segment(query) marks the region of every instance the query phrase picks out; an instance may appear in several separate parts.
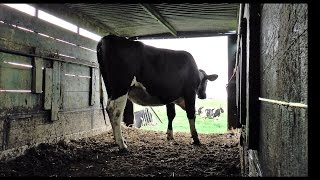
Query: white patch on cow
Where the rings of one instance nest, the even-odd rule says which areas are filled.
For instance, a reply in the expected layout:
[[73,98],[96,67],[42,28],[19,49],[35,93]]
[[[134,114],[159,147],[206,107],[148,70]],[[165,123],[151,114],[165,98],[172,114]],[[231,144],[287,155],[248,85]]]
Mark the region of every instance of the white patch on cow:
[[123,140],[121,129],[120,122],[122,122],[123,114],[127,99],[127,94],[124,95],[114,100],[108,99],[108,103],[107,108],[108,113],[112,127],[114,137],[116,142],[119,146],[120,150],[123,149],[127,149],[127,145],[124,142],[124,138]]
[[167,136],[167,140],[173,140],[174,139],[173,136],[173,130],[171,130],[167,129],[167,134],[166,132]]
[[132,81],[130,89],[129,88],[128,98],[135,103],[144,106],[159,106],[164,105],[159,99],[158,97],[153,96],[148,93],[145,86],[141,83],[137,81],[135,75]]
[[136,76],[135,75],[132,81],[130,86],[135,86],[143,88],[144,90],[147,89],[143,86],[144,85],[136,80]]
[[180,97],[178,99],[173,102],[174,103],[178,105],[184,110],[185,110],[185,103],[184,98]]

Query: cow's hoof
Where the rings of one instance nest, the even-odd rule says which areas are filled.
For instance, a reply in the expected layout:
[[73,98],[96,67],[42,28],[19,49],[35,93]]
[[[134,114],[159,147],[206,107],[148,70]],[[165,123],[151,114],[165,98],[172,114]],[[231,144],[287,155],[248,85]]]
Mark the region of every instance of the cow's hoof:
[[175,139],[172,137],[167,137],[167,141],[173,141]]
[[129,152],[130,151],[126,148],[121,148],[123,149],[119,149],[119,153],[122,154],[128,154]]
[[199,140],[195,140],[191,143],[194,145],[200,146],[201,144]]

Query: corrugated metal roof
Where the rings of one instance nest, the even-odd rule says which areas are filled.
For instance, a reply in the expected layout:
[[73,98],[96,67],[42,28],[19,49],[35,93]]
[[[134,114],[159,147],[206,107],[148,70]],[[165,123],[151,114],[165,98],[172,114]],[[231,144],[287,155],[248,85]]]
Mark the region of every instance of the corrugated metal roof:
[[75,4],[65,4],[63,5],[85,15],[111,28],[112,30],[120,35],[130,37],[165,35],[174,37],[175,32],[178,36],[186,33],[193,36],[202,35],[205,33],[226,33],[237,30],[238,13],[239,9],[239,4],[226,3],[222,4],[212,4],[208,3],[196,4],[183,3],[177,4],[168,4],[166,3],[158,4],[93,4],[73,3]]

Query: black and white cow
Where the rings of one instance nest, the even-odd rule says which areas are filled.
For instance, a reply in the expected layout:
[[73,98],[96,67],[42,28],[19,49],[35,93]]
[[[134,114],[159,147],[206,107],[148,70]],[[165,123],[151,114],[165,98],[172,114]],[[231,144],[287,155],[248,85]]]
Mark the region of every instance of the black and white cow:
[[127,100],[145,106],[157,106],[166,105],[168,119],[167,140],[173,139],[172,122],[175,116],[175,103],[187,112],[186,113],[189,120],[190,129],[194,144],[200,144],[195,126],[195,99],[197,94],[200,99],[206,99],[206,86],[208,80],[213,81],[217,79],[218,75],[208,75],[202,70],[198,70],[196,63],[191,54],[185,51],[180,51],[157,48],[143,44],[142,42],[130,40],[126,38],[112,35],[109,35],[102,38],[97,45],[97,56],[103,78],[105,83],[108,96],[107,110],[111,123],[114,137],[116,142],[119,146],[120,151],[127,151],[127,146],[124,141],[121,130],[120,123],[122,119]]

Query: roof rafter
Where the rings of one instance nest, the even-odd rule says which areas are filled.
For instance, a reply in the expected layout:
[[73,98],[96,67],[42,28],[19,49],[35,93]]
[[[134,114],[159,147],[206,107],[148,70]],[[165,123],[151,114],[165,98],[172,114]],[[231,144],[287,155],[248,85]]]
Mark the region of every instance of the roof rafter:
[[162,17],[162,16],[152,5],[148,4],[140,4],[146,12],[147,12],[162,25],[169,30],[169,31],[172,35],[176,37],[177,36],[177,32],[176,31],[170,23],[165,20],[166,19]]

